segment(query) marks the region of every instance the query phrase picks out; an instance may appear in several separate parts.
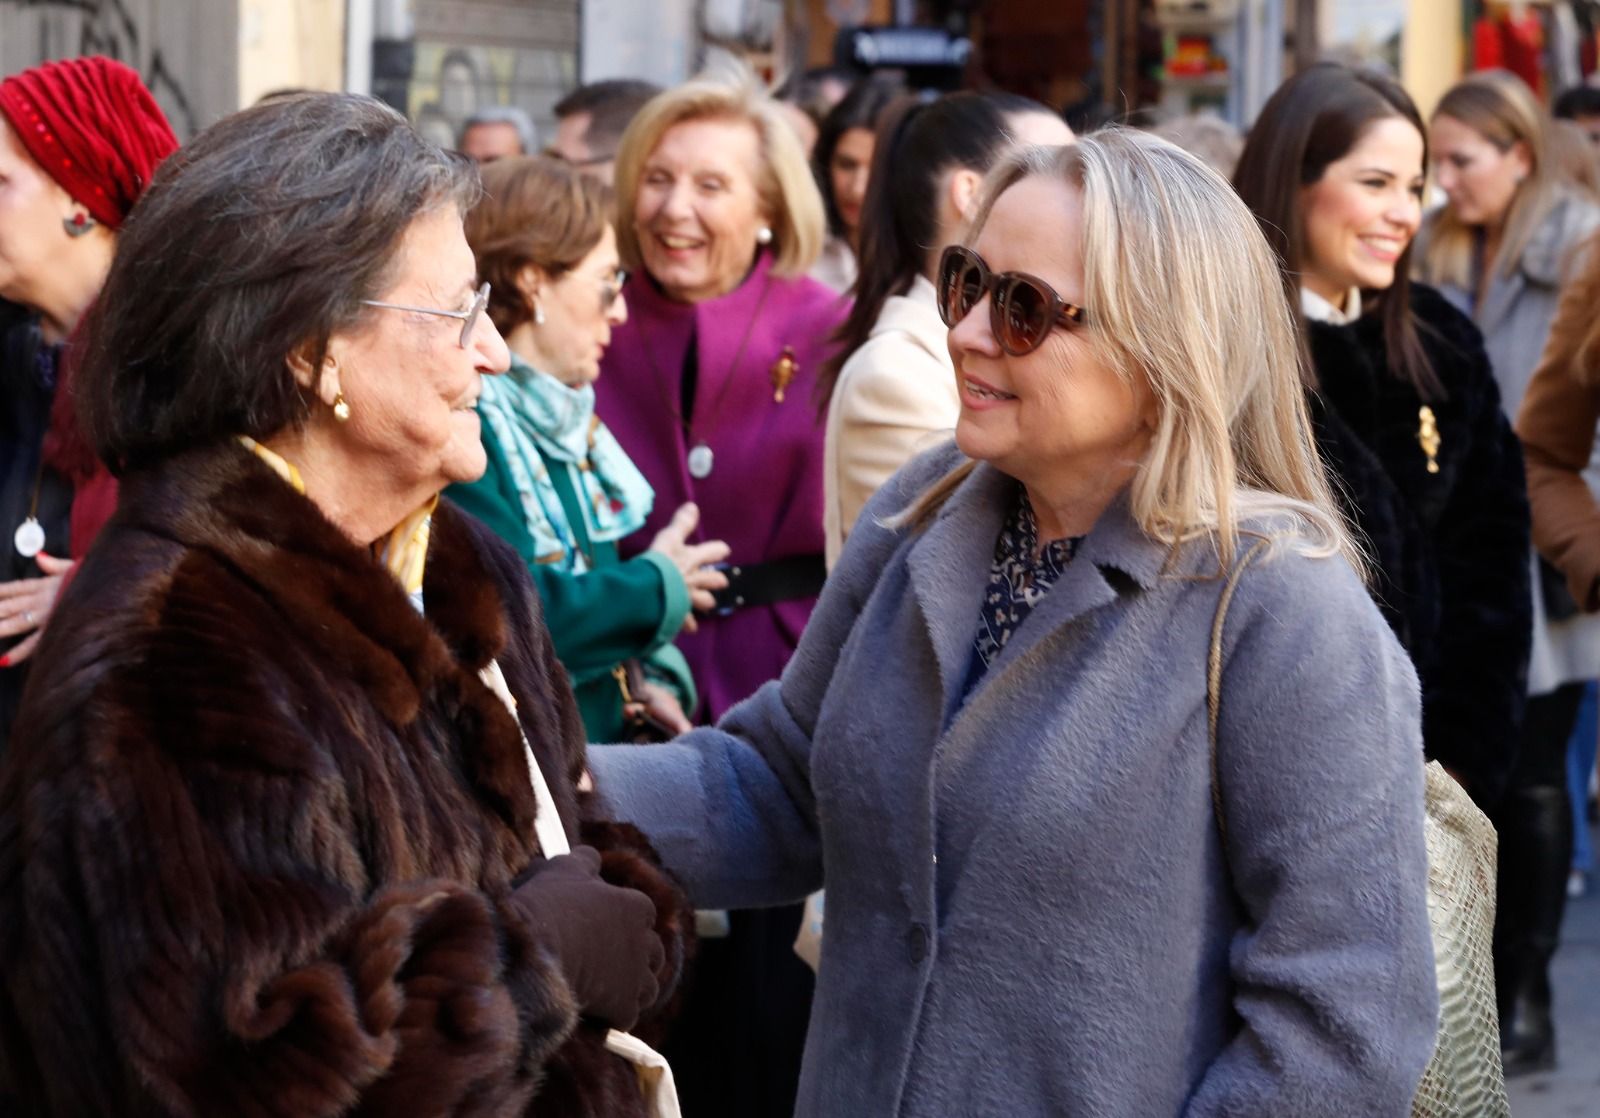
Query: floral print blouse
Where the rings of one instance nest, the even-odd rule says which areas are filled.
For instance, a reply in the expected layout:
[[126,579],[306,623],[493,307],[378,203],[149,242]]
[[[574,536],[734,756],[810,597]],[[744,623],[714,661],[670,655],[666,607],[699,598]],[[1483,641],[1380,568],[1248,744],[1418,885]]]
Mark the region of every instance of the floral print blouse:
[[1064,571],[1076,553],[1083,536],[1053,541],[1039,549],[1036,517],[1024,489],[1018,485],[1016,500],[997,538],[988,586],[982,603],[973,660],[967,684],[969,691],[999,656],[1007,642]]

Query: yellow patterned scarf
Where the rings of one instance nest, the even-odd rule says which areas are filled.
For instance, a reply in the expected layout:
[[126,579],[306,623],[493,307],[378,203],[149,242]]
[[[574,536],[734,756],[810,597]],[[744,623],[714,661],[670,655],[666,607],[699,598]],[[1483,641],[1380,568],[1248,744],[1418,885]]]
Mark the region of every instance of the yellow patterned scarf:
[[[437,495],[403,520],[390,532],[379,553],[381,560],[410,596],[421,593],[431,530],[431,516],[439,501]],[[305,485],[297,468],[275,452],[247,436],[239,436],[239,442],[264,462],[298,493],[305,494]]]

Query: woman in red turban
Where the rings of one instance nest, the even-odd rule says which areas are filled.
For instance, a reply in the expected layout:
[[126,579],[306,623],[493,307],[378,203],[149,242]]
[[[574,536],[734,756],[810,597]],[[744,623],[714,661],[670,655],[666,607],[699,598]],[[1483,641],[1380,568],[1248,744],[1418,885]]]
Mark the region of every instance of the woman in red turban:
[[71,390],[78,326],[99,292],[112,259],[117,232],[159,163],[179,145],[170,125],[134,70],[107,58],[93,57],[46,63],[0,81],[0,302],[0,526],[0,670],[0,698],[0,750],[4,746],[23,680],[14,667],[30,656],[64,578],[115,508],[115,483],[79,434]]

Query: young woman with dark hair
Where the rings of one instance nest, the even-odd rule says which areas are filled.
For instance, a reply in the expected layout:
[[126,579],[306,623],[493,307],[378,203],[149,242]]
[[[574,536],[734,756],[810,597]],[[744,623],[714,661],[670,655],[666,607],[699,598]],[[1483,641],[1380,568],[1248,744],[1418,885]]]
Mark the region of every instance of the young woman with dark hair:
[[859,82],[823,119],[812,155],[812,165],[824,205],[828,226],[828,237],[819,260],[810,272],[811,277],[844,294],[856,279],[859,228],[873,160],[877,121],[901,88],[881,79],[869,79]]
[[929,101],[907,98],[889,109],[881,123],[867,195],[863,206],[858,247],[860,268],[851,312],[837,335],[838,356],[822,370],[818,399],[828,410],[824,471],[826,555],[831,566],[861,509],[875,490],[909,459],[931,433],[951,430],[959,411],[959,396],[931,281],[942,247],[962,239],[986,172],[1017,143],[1071,143],[1072,131],[1047,107],[1016,96],[964,92]]
[[1471,321],[1431,288],[1409,282],[1412,241],[1420,225],[1427,143],[1423,121],[1407,94],[1392,80],[1325,63],[1296,74],[1267,101],[1242,154],[1234,183],[1281,259],[1287,295],[1302,317],[1311,408],[1320,448],[1336,479],[1347,513],[1370,542],[1375,571],[1373,594],[1417,666],[1423,689],[1424,746],[1491,814],[1508,777],[1522,719],[1530,635],[1527,501],[1519,447],[1504,415],[1481,335]]

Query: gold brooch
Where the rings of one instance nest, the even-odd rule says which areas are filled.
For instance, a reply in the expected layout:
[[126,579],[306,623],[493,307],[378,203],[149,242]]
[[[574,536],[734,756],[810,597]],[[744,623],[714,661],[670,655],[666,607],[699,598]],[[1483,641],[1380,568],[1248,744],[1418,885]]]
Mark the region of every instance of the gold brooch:
[[1417,438],[1419,445],[1427,457],[1427,473],[1436,474],[1441,470],[1436,459],[1441,443],[1435,414],[1430,406],[1424,405],[1419,409],[1419,423]]
[[780,404],[784,402],[786,390],[799,370],[793,347],[785,345],[782,350],[781,354],[770,370],[770,377],[774,390],[774,401]]

